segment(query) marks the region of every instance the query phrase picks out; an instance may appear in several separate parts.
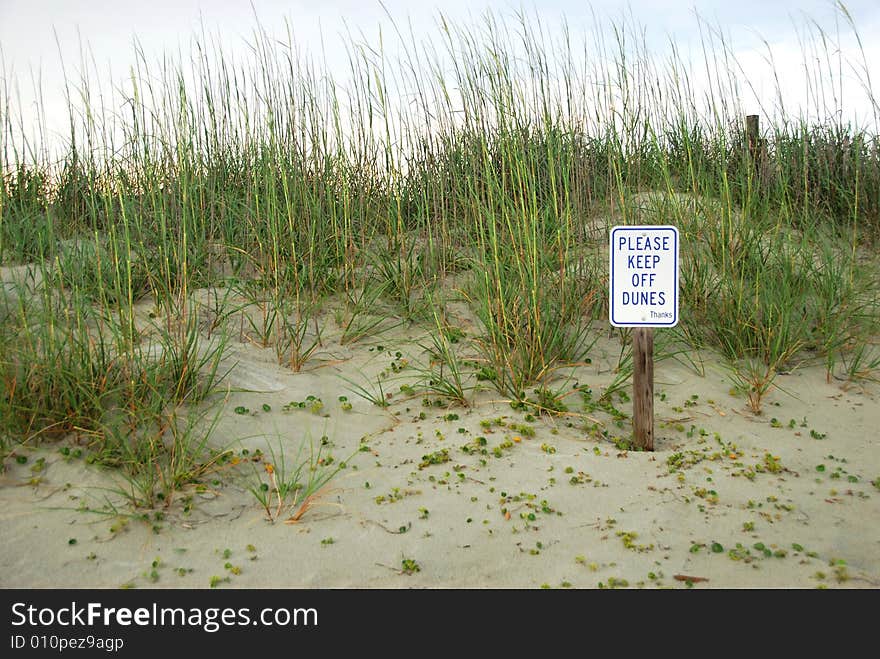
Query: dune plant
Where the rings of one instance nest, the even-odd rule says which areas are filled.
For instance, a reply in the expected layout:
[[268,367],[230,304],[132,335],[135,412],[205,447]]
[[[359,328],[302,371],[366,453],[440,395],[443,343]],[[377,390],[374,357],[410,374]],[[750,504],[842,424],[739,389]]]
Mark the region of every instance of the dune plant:
[[389,248],[379,248],[370,258],[368,265],[372,270],[377,279],[383,283],[383,293],[395,307],[402,318],[408,321],[413,321],[425,316],[428,308],[428,297],[430,293],[430,284],[426,279],[426,275],[422,263],[422,255],[415,240],[410,239],[408,244],[402,242]]
[[389,286],[388,282],[383,282],[373,277],[368,277],[361,286],[355,289],[346,290],[345,295],[344,308],[339,316],[338,323],[342,328],[341,343],[346,344],[354,343],[368,336],[377,336],[382,329],[387,330],[404,322],[392,318],[390,325],[387,321],[390,315],[381,306],[381,300]]
[[280,320],[280,326],[278,339],[276,347],[279,363],[285,364],[295,372],[299,372],[302,368],[321,346],[322,342],[322,331],[317,318],[318,304],[309,300],[295,298],[286,306]]
[[365,383],[360,383],[344,376],[339,377],[348,384],[351,392],[376,406],[380,408],[387,408],[390,404],[390,399],[394,393],[386,392],[381,375],[375,379],[375,385],[368,377],[361,375]]
[[252,463],[253,473],[249,489],[264,510],[269,521],[273,523],[285,515],[288,523],[298,522],[306,512],[316,505],[327,484],[346,466],[346,461],[337,461],[324,454],[325,443],[321,441],[316,449],[312,441],[301,441],[292,459],[285,456],[283,439],[279,438],[277,452],[270,442],[268,458],[264,457],[259,463]]
[[473,388],[467,384],[470,375],[464,372],[462,360],[450,340],[439,314],[435,310],[434,315],[434,328],[429,335],[429,343],[419,345],[428,355],[429,363],[419,370],[421,375],[418,386],[432,396],[441,396],[466,408],[471,404],[468,392]]
[[123,368],[116,356],[113,333],[103,323],[95,329],[96,315],[82,299],[73,298],[70,309],[45,286],[38,295],[30,295],[19,281],[11,312],[4,323],[4,350],[0,359],[3,393],[0,404],[5,433],[25,442],[38,437],[57,437],[79,429],[89,431],[94,429],[103,412],[104,402],[118,386],[123,376]]
[[123,483],[114,491],[123,496],[134,508],[168,508],[172,506],[176,495],[187,488],[206,487],[204,480],[207,475],[222,470],[224,451],[209,451],[209,440],[220,418],[218,405],[206,406],[202,410],[184,409],[179,406],[167,407],[160,393],[152,403],[106,416],[100,428],[100,447],[95,447],[93,461],[106,466],[116,467]]

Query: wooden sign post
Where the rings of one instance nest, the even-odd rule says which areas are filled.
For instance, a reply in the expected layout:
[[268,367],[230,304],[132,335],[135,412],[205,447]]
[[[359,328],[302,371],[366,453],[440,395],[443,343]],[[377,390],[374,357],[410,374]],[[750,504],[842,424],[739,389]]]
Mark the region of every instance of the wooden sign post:
[[634,412],[633,419],[634,441],[636,445],[644,450],[653,451],[654,447],[653,376],[653,328],[647,327],[640,327],[633,330],[633,361],[634,365],[633,380],[633,408]]
[[653,351],[653,327],[674,327],[678,320],[679,235],[676,226],[618,226],[611,229],[609,278],[610,294],[610,322],[615,327],[633,327],[633,439],[636,446],[643,450],[654,450],[653,380],[654,376]]

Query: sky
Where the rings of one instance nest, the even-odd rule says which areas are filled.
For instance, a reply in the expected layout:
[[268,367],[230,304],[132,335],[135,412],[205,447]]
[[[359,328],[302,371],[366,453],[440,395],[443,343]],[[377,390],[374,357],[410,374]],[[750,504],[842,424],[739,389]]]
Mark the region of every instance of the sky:
[[[0,73],[7,88],[13,89],[13,103],[28,124],[35,121],[35,79],[39,84],[48,128],[63,133],[66,117],[62,93],[64,76],[75,72],[83,43],[87,45],[99,74],[115,84],[123,80],[134,58],[133,37],[137,38],[148,58],[158,58],[163,51],[187,50],[190,37],[202,29],[220,36],[226,48],[244,50],[258,20],[270,33],[288,20],[301,47],[326,59],[329,69],[345,68],[345,31],[362,32],[367,40],[374,41],[380,30],[390,32],[389,14],[417,36],[436,32],[437,11],[458,22],[474,22],[486,8],[503,17],[522,9],[552,27],[563,17],[572,31],[593,29],[596,17],[630,21],[644,28],[646,43],[662,56],[672,38],[685,53],[700,46],[697,16],[724,31],[740,63],[754,80],[758,94],[770,94],[776,83],[767,66],[769,48],[787,100],[795,104],[805,92],[802,85],[803,53],[799,40],[812,21],[836,40],[844,56],[861,66],[862,59],[856,39],[834,4],[826,0],[696,0],[690,3],[673,0],[633,0],[629,2],[557,0],[525,2],[447,0],[443,2],[390,0],[287,0],[0,0]],[[862,38],[868,72],[876,86],[880,82],[880,3],[875,0],[853,0],[845,4]],[[845,93],[848,106],[858,123],[876,121],[872,105],[849,71],[843,72],[850,85]]]

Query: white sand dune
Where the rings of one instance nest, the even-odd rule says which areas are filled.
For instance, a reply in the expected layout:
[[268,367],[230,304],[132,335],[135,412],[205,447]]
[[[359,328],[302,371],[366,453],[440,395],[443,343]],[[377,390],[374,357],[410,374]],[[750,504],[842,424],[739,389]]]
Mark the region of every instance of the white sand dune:
[[[705,376],[670,358],[656,365],[656,452],[642,453],[618,449],[610,438],[629,435],[629,420],[618,427],[608,413],[593,410],[599,433],[586,431],[584,413],[529,422],[491,391],[478,393],[471,408],[423,407],[421,395],[409,399],[398,389],[411,375],[411,365],[385,380],[392,404],[385,411],[354,395],[347,381],[368,383],[402,353],[414,363],[423,358],[415,330],[342,346],[331,336],[303,371],[296,374],[275,364],[273,351],[235,344],[214,445],[272,451],[291,462],[299,449],[327,437],[326,451],[348,464],[295,523],[269,521],[248,488],[261,466],[223,473],[183,511],[183,492],[160,520],[141,521],[107,488],[119,487],[119,476],[61,455],[53,444],[28,452],[26,465],[9,459],[0,484],[0,529],[5,545],[0,557],[0,587],[210,587],[463,587],[467,588],[640,586],[685,587],[694,576],[698,588],[880,588],[880,490],[870,482],[880,476],[878,385],[826,381],[822,368],[804,368],[780,377],[760,417],[747,412],[743,399],[731,396],[724,374],[707,356]],[[601,337],[592,364],[575,369],[571,377],[601,393],[620,343]],[[285,403],[320,397],[323,409],[283,411]],[[80,507],[106,511],[104,496],[120,505],[120,516],[78,511]],[[408,575],[402,561],[413,560],[421,570]],[[345,412],[337,398],[347,395],[354,408]],[[577,394],[567,398],[574,413],[580,410]],[[42,472],[31,471],[39,457],[46,458]],[[479,453],[478,436],[486,438],[486,456]],[[532,437],[511,424],[533,426]],[[629,402],[615,402],[624,413],[632,411]]]

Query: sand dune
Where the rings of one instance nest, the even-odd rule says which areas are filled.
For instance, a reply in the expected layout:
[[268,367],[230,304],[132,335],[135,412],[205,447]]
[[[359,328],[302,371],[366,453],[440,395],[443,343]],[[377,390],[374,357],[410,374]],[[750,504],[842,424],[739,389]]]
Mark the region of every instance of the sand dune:
[[[272,352],[246,343],[234,344],[213,441],[216,447],[270,451],[292,458],[300,447],[327,437],[327,454],[348,463],[296,523],[283,523],[295,505],[272,524],[248,488],[264,467],[258,463],[222,473],[185,506],[183,492],[167,511],[132,511],[112,489],[120,486],[119,476],[60,453],[56,444],[23,451],[25,465],[10,459],[0,481],[1,587],[197,588],[351,587],[594,587],[613,586],[741,588],[880,587],[880,454],[875,450],[880,413],[876,383],[827,382],[822,368],[808,366],[779,377],[760,417],[748,412],[744,400],[733,396],[715,357],[704,354],[704,376],[687,363],[668,358],[656,364],[656,452],[643,453],[619,449],[613,438],[629,435],[629,419],[617,424],[605,410],[583,411],[576,392],[568,398],[571,414],[528,421],[490,390],[477,393],[470,407],[430,407],[398,390],[427,357],[417,343],[423,334],[416,328],[342,346],[329,329],[322,348],[299,374],[276,365]],[[620,343],[601,332],[593,361],[564,375],[599,392],[609,383]],[[354,395],[349,381],[366,383],[403,358],[409,362],[385,381],[391,405],[383,410]],[[320,397],[323,408],[283,410],[285,403]],[[614,406],[629,414],[632,404],[614,397]],[[345,411],[337,399],[344,394],[353,406]]]

